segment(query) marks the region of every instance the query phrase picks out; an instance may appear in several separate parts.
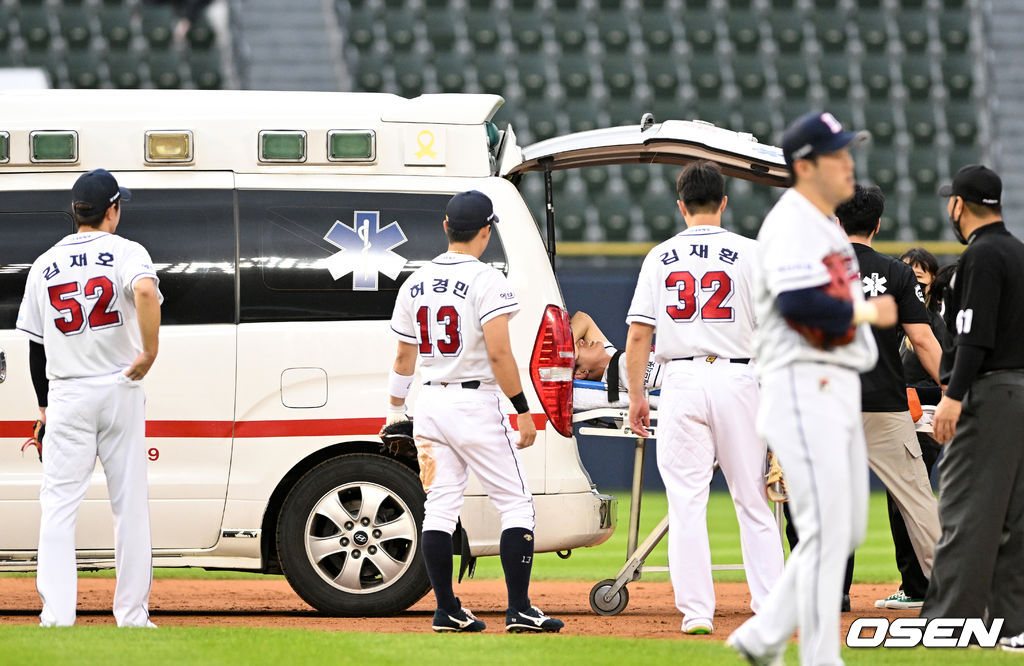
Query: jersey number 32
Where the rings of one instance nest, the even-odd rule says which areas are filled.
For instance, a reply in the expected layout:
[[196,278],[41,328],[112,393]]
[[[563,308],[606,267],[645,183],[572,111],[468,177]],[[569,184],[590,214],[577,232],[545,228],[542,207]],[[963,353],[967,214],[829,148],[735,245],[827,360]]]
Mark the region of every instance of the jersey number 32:
[[698,279],[690,271],[673,271],[666,277],[665,286],[670,291],[678,293],[678,305],[670,305],[665,309],[670,318],[677,322],[690,322],[695,320],[698,314],[703,321],[734,321],[734,308],[724,306],[733,293],[733,283],[729,275],[723,271],[709,271]]

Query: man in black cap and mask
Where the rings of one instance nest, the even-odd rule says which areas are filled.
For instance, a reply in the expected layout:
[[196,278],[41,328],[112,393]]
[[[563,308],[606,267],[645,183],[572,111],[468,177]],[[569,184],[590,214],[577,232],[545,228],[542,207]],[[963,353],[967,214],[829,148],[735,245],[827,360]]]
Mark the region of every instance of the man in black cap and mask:
[[[946,323],[956,338],[953,352],[944,356],[942,380],[949,385],[936,410],[933,427],[936,440],[948,443],[940,468],[940,517],[942,533],[936,549],[932,574],[921,617],[981,618],[987,612],[990,622],[1004,621],[999,635],[1007,637],[1024,631],[1024,447],[1019,440],[1024,429],[1024,267],[1024,245],[1007,230],[1001,215],[1001,180],[996,173],[980,164],[961,167],[951,184],[940,189],[939,195],[949,197],[947,208],[956,238],[968,246],[959,259],[946,302]],[[1010,649],[1022,643],[1017,637],[1004,641]]]

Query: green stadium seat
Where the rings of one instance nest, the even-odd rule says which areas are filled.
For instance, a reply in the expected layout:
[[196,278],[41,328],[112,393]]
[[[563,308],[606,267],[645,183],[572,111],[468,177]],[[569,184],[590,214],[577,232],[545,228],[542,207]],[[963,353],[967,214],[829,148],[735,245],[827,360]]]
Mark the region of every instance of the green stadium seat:
[[[888,99],[892,85],[892,70],[893,58],[884,54],[872,54],[865,56],[861,62],[861,74],[862,82],[869,97],[874,100]],[[875,106],[874,104],[867,104],[865,108]]]
[[689,9],[683,13],[682,19],[686,40],[694,51],[700,53],[707,53],[713,51],[717,40],[716,30],[719,19],[710,12],[703,9]]
[[735,82],[739,89],[741,96],[748,99],[755,98],[759,99],[763,97],[766,85],[766,77],[764,67],[764,58],[759,55],[751,55],[741,54],[734,57],[732,64]]
[[729,196],[726,212],[729,217],[729,223],[725,226],[735,232],[748,237],[756,237],[765,216],[771,208],[769,202],[752,193],[744,196]]
[[948,54],[942,60],[942,73],[945,86],[951,98],[962,99],[970,97],[973,87],[973,63],[970,55]]
[[4,52],[10,43],[12,35],[11,26],[11,16],[7,8],[0,4],[0,52]]
[[609,122],[610,126],[638,125],[643,115],[650,108],[647,104],[631,98],[621,98],[608,101],[605,106],[609,117]]
[[971,164],[983,163],[983,159],[980,151],[977,146],[958,146],[954,145],[949,152],[948,160],[949,174],[954,174],[962,167]]
[[943,0],[943,6],[945,10],[961,9],[965,7],[966,0]]
[[[492,0],[467,0],[468,7],[475,10],[489,10],[493,8],[493,4]],[[393,4],[395,9],[404,9],[408,7],[408,3],[403,0],[390,0]]]
[[71,88],[100,88],[103,82],[101,78],[101,62],[95,51],[87,49],[74,50],[66,52],[65,57],[68,73],[68,82]]
[[60,83],[62,79],[61,72],[63,63],[61,59],[54,50],[48,50],[44,51],[29,51],[23,54],[23,65],[27,67],[34,67],[44,69],[49,77],[53,87],[57,87]]
[[817,62],[820,74],[821,82],[830,100],[839,100],[846,99],[849,95],[851,83],[850,70],[850,61],[845,55],[831,54],[824,54]]
[[688,120],[701,120],[715,124],[716,126],[728,128],[731,124],[730,118],[731,114],[731,104],[717,98],[709,98],[705,99],[695,99],[686,104],[682,105],[678,114],[681,119]]
[[641,32],[643,41],[649,51],[656,53],[665,53],[670,49],[675,40],[673,29],[674,20],[669,12],[654,10],[642,13],[640,17]]
[[489,10],[471,10],[466,18],[466,28],[470,41],[476,51],[489,52],[494,50],[498,43],[499,37],[497,26],[498,19],[494,13]]
[[912,198],[909,207],[909,218],[910,226],[914,233],[915,240],[940,240],[947,225],[947,220],[945,206],[945,200],[936,196],[934,192],[929,195],[925,194]]
[[745,11],[735,9],[726,14],[729,37],[735,49],[740,52],[749,53],[755,52],[760,44],[761,34],[760,27],[761,23],[759,17],[749,10]]
[[673,99],[679,94],[679,84],[678,69],[674,61],[661,55],[655,55],[646,57],[644,63],[648,82],[656,99]]
[[434,52],[448,53],[456,49],[456,27],[457,21],[455,12],[445,8],[440,9],[428,9],[424,12],[422,22],[424,26],[427,40]]
[[357,90],[365,92],[384,92],[385,76],[387,65],[385,57],[377,54],[364,54],[357,59],[355,70],[355,81]]
[[216,35],[212,26],[204,20],[200,20],[191,26],[187,34],[189,46],[193,51],[203,51],[208,50],[213,47],[216,41]]
[[924,11],[912,10],[905,10],[897,14],[898,33],[905,49],[909,52],[916,53],[924,52],[927,48],[929,39],[928,26],[928,13]]
[[221,88],[223,80],[221,70],[220,54],[215,51],[193,51],[187,58],[192,81],[195,88],[208,90]]
[[947,129],[954,143],[958,145],[973,145],[977,138],[978,129],[977,118],[982,112],[976,105],[968,101],[952,100],[944,105],[947,121]]
[[931,71],[932,63],[932,58],[925,54],[907,54],[901,64],[903,83],[910,98],[920,100],[929,98],[934,88]]
[[935,106],[928,102],[908,102],[904,107],[907,130],[914,144],[921,146],[931,145],[935,141],[936,135],[936,129]]
[[586,16],[580,12],[571,11],[567,12],[557,12],[553,18],[556,41],[564,52],[577,52],[582,50],[586,42],[585,26],[586,22]]
[[690,79],[692,84],[696,89],[699,96],[703,98],[716,98],[720,95],[722,86],[721,67],[721,61],[718,56],[700,54],[691,58],[686,64],[690,72]]
[[559,111],[550,99],[540,99],[538,100],[529,100],[524,103],[525,115],[529,123],[528,127],[532,140],[524,143],[524,145],[553,137],[560,131],[556,123]]
[[165,49],[171,45],[174,27],[178,20],[173,8],[169,5],[144,3],[139,6],[142,16],[142,30],[144,38],[151,49]]
[[799,15],[795,14],[795,10],[791,7],[773,9],[767,14],[768,22],[771,27],[773,40],[781,53],[790,54],[800,52],[803,42],[803,30]]
[[605,50],[615,52],[624,52],[629,46],[630,42],[629,25],[630,21],[625,13],[606,11],[600,13],[596,22],[599,39]]
[[628,199],[619,195],[609,193],[597,197],[595,204],[598,214],[599,225],[606,241],[619,242],[629,240],[632,224],[631,220],[632,206]]
[[970,38],[970,15],[965,11],[947,9],[939,15],[939,36],[947,52],[962,53],[966,51]]
[[109,71],[111,84],[117,88],[132,89],[141,87],[140,61],[136,55],[118,51],[110,51],[105,58]]
[[599,166],[580,168],[580,174],[587,190],[592,194],[604,192],[609,180],[609,172],[607,167]]
[[598,111],[593,101],[586,99],[571,99],[566,101],[565,108],[569,121],[569,130],[572,132],[578,132],[587,131],[595,129],[599,126],[597,115]]
[[887,27],[889,20],[883,11],[862,9],[854,13],[855,20],[858,28],[859,40],[864,48],[865,53],[872,54],[879,54],[884,53],[888,40]]
[[[649,242],[660,243],[679,232],[682,222],[677,209],[669,201],[659,202],[655,205],[650,205],[642,207],[643,217],[643,224],[647,231]],[[659,196],[664,196],[660,191]],[[645,198],[641,195],[640,199]]]
[[544,40],[544,18],[535,12],[513,12],[510,17],[510,22],[512,35],[521,53],[533,53],[541,50]]
[[926,3],[926,0],[898,0],[898,4],[901,9],[920,9],[924,7]]
[[473,58],[481,91],[494,94],[504,94],[507,84],[507,62],[504,57],[498,54],[485,54],[477,53]]
[[616,98],[633,96],[635,83],[635,60],[630,56],[614,54],[605,57],[601,65],[604,82],[611,96]]
[[51,35],[47,10],[40,6],[21,6],[18,16],[21,35],[30,51],[45,51],[50,47]]
[[776,73],[784,98],[789,99],[806,99],[810,85],[807,70],[807,60],[801,55],[793,55],[783,54],[776,59]]
[[845,51],[847,36],[845,28],[845,19],[838,16],[838,12],[822,12],[818,11],[811,16],[811,21],[817,40],[824,51],[833,53]]
[[640,198],[647,191],[651,178],[651,167],[647,164],[629,164],[622,167],[622,174],[628,188],[633,195]]
[[657,10],[664,9],[666,5],[666,0],[641,0],[641,5],[644,10]]
[[412,50],[416,43],[415,26],[416,17],[404,12],[393,15],[389,15],[385,25],[385,30],[389,46],[392,51],[404,52]]
[[399,95],[409,98],[416,97],[425,92],[425,81],[422,55],[411,53],[398,53],[393,56],[392,62]]
[[[556,233],[556,239],[563,241],[584,241],[587,227],[586,215],[587,205],[586,199],[578,194],[563,191],[554,193]],[[543,224],[543,217],[539,221]]]
[[896,135],[896,128],[893,107],[889,105],[873,104],[866,104],[864,110],[867,130],[871,132],[873,144],[884,145],[891,145]]
[[554,7],[558,10],[580,10],[583,4],[582,0],[553,0]]
[[561,57],[558,61],[560,81],[568,97],[582,97],[588,94],[591,84],[591,57],[579,54],[572,54]]
[[347,34],[347,41],[351,44],[361,53],[369,53],[373,47],[376,39],[376,26],[380,23],[373,11],[360,11],[352,10],[349,15],[348,19],[344,21],[342,26]]
[[172,51],[164,52],[157,51],[150,54],[146,59],[149,67],[151,82],[155,87],[165,89],[175,89],[180,88],[182,83],[181,71],[181,62],[178,55]]
[[527,98],[545,95],[548,87],[548,64],[551,59],[541,53],[520,55],[518,59],[518,67],[519,81]]
[[468,64],[466,58],[455,52],[436,53],[433,60],[436,81],[440,90],[447,93],[466,92],[466,73],[468,69]]
[[913,147],[908,156],[908,173],[918,193],[935,195],[938,187],[939,169],[941,163],[936,149],[932,147],[918,147]]
[[867,151],[867,171],[869,179],[885,192],[893,192],[898,178],[896,153],[894,148],[882,146],[873,146]]
[[771,119],[765,110],[765,106],[763,100],[743,100],[738,104],[738,109],[741,120],[741,125],[732,129],[747,132],[754,135],[760,143],[771,143],[773,130]]
[[90,15],[86,8],[80,5],[65,5],[58,8],[58,18],[61,28],[61,33],[67,43],[68,48],[78,51],[87,48],[91,40],[92,36]]

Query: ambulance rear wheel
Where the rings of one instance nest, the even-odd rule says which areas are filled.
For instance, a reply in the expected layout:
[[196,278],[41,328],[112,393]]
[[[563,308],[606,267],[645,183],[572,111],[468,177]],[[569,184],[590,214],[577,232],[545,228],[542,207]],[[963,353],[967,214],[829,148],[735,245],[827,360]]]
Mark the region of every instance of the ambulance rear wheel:
[[280,564],[287,579],[298,595],[324,614],[343,616],[379,616],[401,612],[419,600],[430,589],[421,551],[421,538],[425,495],[416,473],[395,460],[372,454],[350,454],[328,460],[307,472],[290,491],[282,506],[277,538]]

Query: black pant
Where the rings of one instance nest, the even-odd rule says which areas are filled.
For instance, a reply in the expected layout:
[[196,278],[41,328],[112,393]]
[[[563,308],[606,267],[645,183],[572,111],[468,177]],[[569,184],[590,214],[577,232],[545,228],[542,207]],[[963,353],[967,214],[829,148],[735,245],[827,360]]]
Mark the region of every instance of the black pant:
[[[907,596],[916,599],[924,599],[929,581],[924,575],[915,551],[909,538],[903,517],[891,494],[887,491],[887,502],[891,533],[894,542],[896,563],[902,578],[901,588]],[[917,433],[923,460],[930,477],[942,447],[928,434]]]
[[[783,510],[786,521],[785,533],[791,551],[795,548],[799,540],[799,538],[790,515],[788,503],[783,503]],[[844,578],[843,594],[849,596],[852,581],[854,566],[854,553],[851,553],[847,563]]]
[[940,468],[940,488],[939,511],[942,533],[936,548],[933,569],[921,615],[926,618],[947,617],[981,618],[987,610],[989,618],[1004,618],[1001,636],[1014,635],[1024,631],[1024,441],[1024,370],[986,373],[973,383],[964,399],[955,437],[947,446]]

